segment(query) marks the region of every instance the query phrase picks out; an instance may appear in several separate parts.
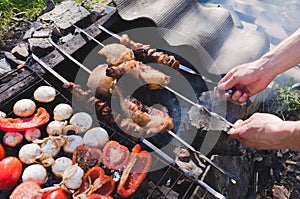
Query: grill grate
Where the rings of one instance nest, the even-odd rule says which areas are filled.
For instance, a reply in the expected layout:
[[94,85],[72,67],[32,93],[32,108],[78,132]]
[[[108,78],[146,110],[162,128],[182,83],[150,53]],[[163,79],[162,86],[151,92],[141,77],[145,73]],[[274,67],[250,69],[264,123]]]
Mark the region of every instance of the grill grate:
[[[157,168],[157,166],[162,169],[150,171],[138,190],[129,198],[135,199],[148,198],[190,198],[194,189],[197,185],[194,179],[183,174],[175,165],[169,164],[158,156],[154,154],[153,156],[152,168]],[[13,117],[12,108],[16,101],[23,98],[32,98],[34,90],[42,85],[46,85],[54,87],[56,89],[57,95],[54,101],[50,103],[44,104],[36,102],[38,108],[41,106],[47,109],[53,119],[52,109],[59,103],[65,103],[72,104],[72,99],[61,92],[62,88],[57,87],[54,83],[51,83],[27,66],[23,66],[24,71],[22,77],[12,83],[9,82],[11,88],[0,92],[0,96],[2,96],[6,93],[8,93],[12,96],[6,100],[0,102],[0,110],[8,113],[8,117]],[[124,135],[120,130],[113,126],[108,125],[103,121],[96,121],[99,125],[107,130],[110,136],[110,139],[115,140],[131,149],[135,144],[135,142]],[[4,146],[7,152],[7,155],[18,156],[18,152],[22,145],[28,143],[25,139],[20,145],[13,147]],[[56,179],[55,176],[50,175],[48,181],[44,186],[50,186],[54,183],[58,183],[60,179]],[[0,198],[8,198],[14,187],[6,191],[0,191]],[[1,80],[21,69],[16,69],[0,79]],[[23,89],[19,89],[16,93],[13,88],[22,85]],[[81,111],[81,107],[73,107],[75,112]],[[43,136],[46,136],[45,126],[42,128]],[[122,198],[116,192],[113,196],[115,198]],[[141,143],[141,147],[150,151],[151,150]],[[4,132],[1,132],[0,139],[2,140]],[[60,156],[64,155],[71,156],[66,154],[60,154]],[[17,183],[21,183],[21,179],[20,181]]]

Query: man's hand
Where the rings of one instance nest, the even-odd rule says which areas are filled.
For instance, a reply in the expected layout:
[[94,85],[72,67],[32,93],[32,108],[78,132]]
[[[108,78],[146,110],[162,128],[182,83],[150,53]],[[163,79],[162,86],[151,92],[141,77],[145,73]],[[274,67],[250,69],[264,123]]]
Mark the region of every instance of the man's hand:
[[238,140],[242,143],[248,147],[253,147],[257,149],[283,149],[286,147],[288,134],[291,129],[285,128],[285,122],[275,115],[262,113],[256,113],[245,121],[239,120],[235,123],[233,127],[229,132],[230,136]]

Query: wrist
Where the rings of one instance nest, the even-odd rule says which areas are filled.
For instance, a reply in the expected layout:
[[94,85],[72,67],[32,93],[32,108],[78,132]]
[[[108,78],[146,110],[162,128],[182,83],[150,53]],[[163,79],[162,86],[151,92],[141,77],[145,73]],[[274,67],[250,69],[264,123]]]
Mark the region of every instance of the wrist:
[[285,121],[283,127],[283,133],[282,146],[281,148],[294,150],[299,151],[300,151],[300,121]]

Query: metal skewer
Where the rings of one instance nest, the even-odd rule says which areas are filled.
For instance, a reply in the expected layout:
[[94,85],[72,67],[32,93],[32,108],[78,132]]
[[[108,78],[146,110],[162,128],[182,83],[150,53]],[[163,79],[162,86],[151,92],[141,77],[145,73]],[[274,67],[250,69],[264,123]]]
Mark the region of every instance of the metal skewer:
[[[150,148],[157,153],[166,160],[169,164],[173,164],[175,161],[169,156],[165,153],[150,142],[147,139],[143,138],[142,137],[141,142],[142,142]],[[219,199],[226,199],[226,197],[218,192],[216,191],[211,187],[203,181],[198,179],[195,179],[198,184],[203,187],[214,196]]]
[[[185,101],[200,109],[202,109],[207,112],[213,117],[217,119],[219,119],[223,121],[229,125],[231,127],[233,127],[233,124],[228,121],[223,117],[217,114],[218,113],[211,112],[205,107],[201,105],[194,102],[176,91],[169,87],[164,85],[160,85],[163,87],[173,93],[177,96],[184,100]],[[100,25],[97,26],[103,31],[109,34],[119,40],[122,38],[118,35],[110,31],[104,27]],[[77,28],[84,34],[103,47],[106,46],[91,36],[85,31],[79,28],[75,25],[72,25]]]
[[[237,177],[229,173],[218,166],[214,163],[208,158],[199,152],[195,150],[192,146],[187,143],[174,133],[172,131],[168,130],[167,131],[168,133],[179,141],[193,151],[199,154],[199,157],[204,159],[213,166],[225,175],[230,178],[231,178],[231,182],[235,184],[237,179]],[[204,106],[197,104],[179,93],[170,88],[166,86],[162,86],[165,88],[181,98],[186,101],[199,108],[203,109],[211,114],[212,117],[216,117],[225,121],[226,122],[228,122],[232,127],[232,124],[227,121],[222,117],[215,113],[207,111],[209,110],[204,107]],[[74,58],[63,50],[56,44],[53,42],[51,38],[49,38],[49,42],[57,49],[72,61],[76,64],[81,67],[84,67],[85,71],[87,71],[90,75],[91,71],[92,70],[87,69],[84,65],[80,63]],[[82,32],[84,32],[83,29]]]
[[[58,73],[39,58],[34,54],[32,54],[33,59],[38,63],[45,69],[53,75],[59,80],[63,83],[69,83],[69,81],[67,80]],[[141,142],[142,142],[154,151],[156,152],[162,157],[170,164],[174,164],[174,160],[162,151],[159,149],[149,141],[143,138],[142,137]],[[203,187],[209,192],[217,198],[222,199],[226,199],[226,197],[216,191],[204,182],[198,179],[196,179],[196,181],[199,185]]]

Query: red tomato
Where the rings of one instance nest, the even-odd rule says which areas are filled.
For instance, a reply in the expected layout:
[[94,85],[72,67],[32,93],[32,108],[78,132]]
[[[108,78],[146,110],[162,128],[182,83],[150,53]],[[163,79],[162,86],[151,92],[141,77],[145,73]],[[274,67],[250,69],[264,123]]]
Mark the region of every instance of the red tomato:
[[72,199],[72,196],[67,191],[60,187],[59,188],[45,193],[42,198],[43,199]]
[[5,157],[6,153],[4,148],[0,142],[0,160],[1,160]]
[[0,190],[4,190],[8,189],[12,187],[16,184],[20,177],[22,172],[22,164],[19,159],[15,157],[9,156],[0,161]]
[[41,188],[35,181],[28,180],[30,181],[26,181],[18,185],[14,190],[10,196],[9,199],[41,199],[43,194],[40,192]]
[[143,151],[139,152],[141,147],[137,146],[132,149],[133,153],[131,155],[127,165],[122,174],[119,185],[118,184],[117,192],[120,196],[124,197],[128,197],[132,195],[140,185],[146,176],[150,168],[152,162],[152,158],[151,154],[146,151]]
[[30,117],[26,118],[6,118],[0,117],[0,130],[5,131],[11,131],[9,132],[16,131],[24,131],[30,129],[36,128],[43,125],[48,122],[48,121],[50,117],[49,113],[43,108],[39,108],[37,111],[37,113]]
[[103,160],[102,158],[103,163],[108,169],[117,170],[121,169],[127,162],[129,157],[129,153],[128,148],[122,145],[115,141],[109,141],[105,146],[103,150]]
[[76,148],[72,157],[73,164],[78,163],[78,166],[82,168],[85,172],[87,171],[94,166],[100,164],[102,156],[102,153],[100,149],[96,148],[91,148],[85,145],[81,145],[77,147]]

